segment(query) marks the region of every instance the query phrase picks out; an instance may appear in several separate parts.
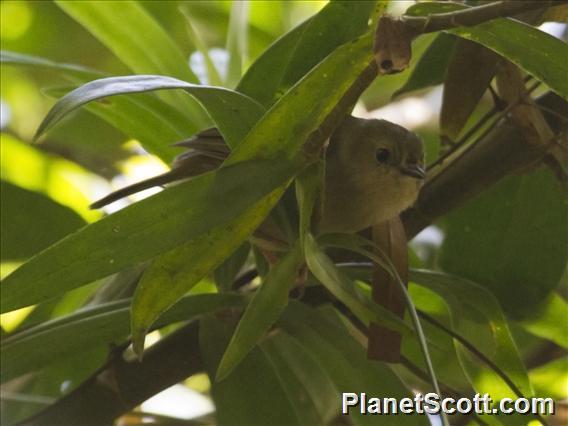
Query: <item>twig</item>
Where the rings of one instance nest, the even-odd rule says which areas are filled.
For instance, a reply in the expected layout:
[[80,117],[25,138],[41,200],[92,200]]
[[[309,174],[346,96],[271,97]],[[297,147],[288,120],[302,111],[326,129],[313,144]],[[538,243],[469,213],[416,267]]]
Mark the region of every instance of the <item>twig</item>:
[[[509,174],[534,163],[537,159],[542,158],[548,153],[549,147],[544,145],[528,144],[521,130],[514,124],[510,118],[506,117],[493,127],[489,133],[467,148],[467,156],[462,153],[454,160],[450,162],[429,179],[421,190],[416,205],[402,213],[402,218],[409,240],[427,226],[438,218],[461,205]],[[555,111],[565,111],[567,102],[553,93],[549,92],[536,101],[538,105],[542,105]],[[557,132],[561,125],[555,117],[548,115],[547,117],[553,130]]]
[[417,35],[440,31],[462,26],[468,27],[480,24],[487,21],[501,17],[508,17],[532,10],[544,8],[564,3],[565,1],[560,2],[549,0],[547,1],[498,1],[469,8],[446,13],[432,14],[425,17],[408,16],[406,15],[402,18],[405,24],[410,31]]
[[[460,148],[464,146],[471,137],[475,134],[499,111],[501,111],[495,118],[492,123],[482,134],[478,136],[477,141],[482,139],[487,136],[487,135],[499,121],[505,117],[511,110],[521,104],[525,97],[513,103],[512,103],[503,109],[497,104],[490,110],[457,142],[452,147],[452,149],[437,159],[430,165],[426,168],[430,170],[437,165],[441,164],[448,158],[457,152]],[[529,88],[527,90],[526,96],[530,95],[540,84],[539,80]],[[472,144],[476,144],[475,140]]]
[[193,322],[177,330],[150,348],[146,353],[143,362],[124,360],[120,354],[111,357],[107,363],[76,389],[52,405],[20,424],[33,426],[56,425],[91,425],[95,426],[112,425],[115,418],[129,411],[150,397],[188,377],[203,370],[203,366],[199,349],[198,330],[198,322]]

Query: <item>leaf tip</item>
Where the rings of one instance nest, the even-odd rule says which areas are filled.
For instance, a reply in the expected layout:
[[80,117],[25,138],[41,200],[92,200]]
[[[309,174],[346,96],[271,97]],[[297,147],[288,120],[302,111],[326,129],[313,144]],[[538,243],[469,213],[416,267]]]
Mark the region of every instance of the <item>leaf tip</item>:
[[215,382],[218,383],[222,381],[231,373],[232,369],[232,368],[228,367],[226,362],[224,362],[224,358],[219,365],[215,377]]
[[133,350],[136,355],[139,362],[142,362],[143,358],[144,347],[146,334],[146,330],[140,330],[136,331],[133,331],[132,336],[132,344]]

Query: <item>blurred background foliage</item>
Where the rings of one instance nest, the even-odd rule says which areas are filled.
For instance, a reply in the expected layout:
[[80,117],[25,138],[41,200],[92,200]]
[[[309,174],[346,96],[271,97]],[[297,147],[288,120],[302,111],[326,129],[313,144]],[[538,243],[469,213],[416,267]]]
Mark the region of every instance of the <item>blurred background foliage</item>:
[[[160,102],[178,95],[132,95],[133,102],[112,98],[77,111],[35,144],[31,144],[35,131],[56,99],[91,76],[130,75],[134,68],[70,16],[72,12],[51,1],[1,1],[1,50],[32,55],[62,64],[75,64],[86,68],[66,73],[48,64],[44,67],[1,65],[1,179],[2,213],[1,276],[6,276],[26,260],[73,231],[100,218],[102,213],[88,209],[88,204],[113,190],[168,169],[166,163],[179,152],[168,145],[193,133],[195,127],[189,124],[157,134],[139,134],[162,145],[146,145],[156,150],[148,154],[132,134],[104,119],[112,107],[135,109],[136,98]],[[568,398],[568,372],[563,350],[568,340],[566,297],[568,293],[566,231],[567,200],[563,189],[548,169],[542,168],[528,175],[511,176],[422,232],[411,243],[413,266],[434,270],[443,270],[474,281],[492,291],[511,320],[509,324],[521,357],[527,365],[530,384],[538,396],[552,396],[559,400]],[[327,1],[253,1],[246,3],[223,1],[141,1],[140,8],[159,23],[183,53],[189,69],[201,82],[234,88],[244,72],[274,41],[323,8]],[[453,48],[453,38],[437,39],[435,33],[420,37],[414,44],[411,68],[400,74],[379,79],[366,90],[353,115],[385,118],[419,132],[426,142],[428,163],[440,156],[439,125],[443,81],[436,81],[436,66],[442,76],[448,60],[442,53]],[[3,420],[22,419],[72,389],[100,365],[106,356],[106,349],[101,346],[54,364],[32,379],[25,376],[18,378],[18,392],[2,391]],[[112,284],[108,278],[72,291],[57,299],[2,315],[2,334],[72,313],[95,299],[96,290]],[[464,370],[477,385],[476,389],[489,388],[498,393],[497,386],[483,384],[494,379],[490,372],[454,355],[452,339],[441,335],[435,327],[427,326],[426,333],[436,341],[433,357],[441,380],[459,389],[467,387]],[[142,409],[178,418],[211,413],[210,399],[198,399],[211,390],[207,375],[197,374],[160,399],[148,402]],[[411,286],[411,293],[418,307],[432,315],[449,315],[441,296],[423,287]],[[463,304],[460,320],[464,332],[483,335],[483,325],[500,323],[494,318],[489,322],[472,307],[481,300]],[[490,93],[485,94],[465,125],[467,131],[494,105]],[[175,400],[189,391],[196,408],[194,413],[175,413]],[[123,289],[140,277],[140,267],[133,267],[111,278],[124,281]],[[550,23],[541,27],[560,39],[566,38],[566,24]],[[214,284],[208,278],[192,289],[193,294],[214,292]],[[395,1],[388,6],[390,12],[398,16],[414,2]],[[104,210],[107,214],[141,198],[137,195]],[[417,359],[420,350],[415,341],[408,340],[406,351]],[[411,75],[425,78],[413,92]],[[532,95],[537,96],[547,91],[543,84]],[[455,289],[455,301],[468,297]],[[423,54],[422,70],[415,72]],[[160,338],[154,331],[149,340]],[[407,373],[398,372],[412,382]]]

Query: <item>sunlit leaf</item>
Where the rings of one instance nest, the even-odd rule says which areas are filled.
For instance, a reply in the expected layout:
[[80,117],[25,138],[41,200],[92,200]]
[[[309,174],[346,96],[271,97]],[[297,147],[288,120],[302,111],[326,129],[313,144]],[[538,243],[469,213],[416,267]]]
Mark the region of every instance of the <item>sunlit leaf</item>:
[[[127,97],[119,96],[88,104],[86,108],[131,137],[138,140],[148,151],[158,156],[166,162],[170,162],[177,153],[168,145],[188,137],[195,132],[195,128],[180,111],[152,94],[131,94]],[[78,83],[85,83],[105,76],[104,74],[75,64],[69,64],[52,61],[41,57],[3,51],[0,56],[2,64],[23,66],[27,66],[42,70],[46,68],[58,72],[71,81]],[[43,92],[56,97],[61,97],[77,87],[49,87]],[[83,150],[88,149],[83,138],[79,141],[83,143]],[[56,135],[57,142],[61,142],[61,135]],[[100,131],[97,127],[97,136]]]
[[200,34],[195,27],[190,13],[185,7],[180,7],[180,10],[186,19],[187,31],[191,40],[198,52],[200,52],[203,57],[207,71],[208,82],[212,85],[222,85],[222,80],[216,67],[210,55],[207,47]]
[[[179,149],[174,149],[171,145],[190,136],[193,130],[179,111],[160,99],[150,94],[138,93],[127,96],[110,97],[98,102],[90,102],[85,106],[86,110],[92,113],[116,127],[132,138],[138,140],[147,151],[159,157],[165,162],[169,163],[179,153]],[[60,98],[76,87],[68,87],[62,88],[58,87],[45,90],[45,94]],[[75,145],[85,146],[83,139],[75,139]],[[54,130],[58,129],[57,125]]]
[[160,90],[183,89],[198,100],[206,109],[215,122],[228,145],[232,147],[239,143],[264,112],[264,108],[250,98],[237,92],[222,88],[207,86],[194,85],[174,78],[155,75],[138,75],[132,76],[106,78],[92,81],[72,91],[58,101],[43,121],[37,131],[36,139],[52,127],[66,115],[75,109],[89,102],[109,96]]
[[42,57],[9,51],[3,50],[0,53],[0,63],[10,65],[20,65],[55,70],[82,80],[88,80],[100,78],[105,76],[105,74],[99,71],[90,68],[75,64],[63,63],[50,60]]
[[232,2],[227,38],[226,49],[229,55],[227,69],[226,82],[228,87],[234,87],[242,76],[243,64],[246,59],[248,48],[248,25],[249,3],[247,0],[241,1]]
[[342,44],[354,39],[368,30],[368,23],[376,5],[375,1],[352,2],[337,1],[329,3],[316,15],[286,34],[266,50],[251,66],[238,85],[237,90],[250,96],[265,105],[269,105],[284,93],[312,68]]
[[[180,79],[190,83],[198,83],[198,79],[189,68],[187,61],[181,51],[168,34],[142,6],[134,1],[75,2],[63,1],[56,1],[57,5],[82,25],[109,49],[134,72],[138,74],[159,74]],[[203,110],[195,101],[183,97],[179,94],[167,94],[162,97],[186,113],[188,121],[192,123],[197,130],[208,124],[208,120]]]
[[532,370],[529,373],[530,378],[532,383],[535,388],[535,394],[541,397],[553,398],[557,401],[565,400],[568,396],[568,357],[563,356],[553,361]]
[[565,299],[555,293],[551,293],[541,306],[537,307],[533,312],[529,312],[526,318],[521,321],[520,325],[532,334],[552,341],[568,350],[568,324],[565,322],[568,317],[568,304]]

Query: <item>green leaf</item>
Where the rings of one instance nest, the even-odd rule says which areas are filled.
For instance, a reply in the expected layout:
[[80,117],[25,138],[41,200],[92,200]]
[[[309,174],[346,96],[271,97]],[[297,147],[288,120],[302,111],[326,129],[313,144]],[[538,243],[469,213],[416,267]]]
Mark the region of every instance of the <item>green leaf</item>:
[[288,397],[293,404],[295,412],[300,424],[311,425],[330,424],[337,415],[337,389],[326,372],[320,364],[298,340],[279,328],[279,332],[260,342],[259,346],[269,359]]
[[[367,34],[355,41],[338,48],[312,70],[280,99],[259,122],[231,157],[226,161],[230,163],[257,156],[265,158],[279,157],[288,158],[294,157],[309,135],[316,131],[327,116],[338,107],[339,102],[351,88],[353,84],[367,66],[372,58],[371,49],[371,34]],[[341,68],[341,72],[336,71]]]
[[229,54],[229,58],[227,68],[226,83],[228,87],[235,87],[241,77],[243,68],[243,64],[246,60],[248,44],[248,24],[249,4],[248,0],[231,2],[231,10],[227,37],[226,50]]
[[193,20],[189,11],[183,7],[179,7],[180,10],[186,19],[186,26],[190,41],[193,43],[198,52],[202,53],[207,71],[207,75],[209,84],[218,86],[222,85],[222,80],[216,67],[209,53],[209,50],[193,23]]
[[541,397],[547,397],[552,398],[556,401],[565,400],[568,396],[568,377],[567,373],[568,369],[568,358],[563,356],[547,364],[531,370],[529,374],[531,381],[535,388],[535,394]]
[[288,303],[288,294],[297,279],[299,269],[302,259],[299,245],[297,244],[275,265],[270,270],[263,283],[255,293],[241,318],[219,365],[216,375],[216,380],[220,381],[227,377],[255,346],[259,340],[267,332],[277,319]]
[[449,34],[439,33],[421,56],[412,72],[402,87],[395,92],[392,97],[395,98],[401,95],[414,91],[420,90],[443,83],[452,52],[457,38]]
[[444,83],[442,106],[440,114],[440,131],[443,136],[448,137],[452,142],[456,140],[483,95],[487,89],[496,72],[499,56],[479,44],[460,38],[454,45],[454,50],[449,62]]
[[537,308],[534,312],[529,313],[529,316],[521,321],[520,324],[526,330],[535,335],[552,341],[562,347],[568,350],[568,327],[566,323],[566,318],[568,318],[568,303],[562,297],[555,293],[551,293],[542,305]]
[[214,276],[217,287],[220,292],[229,291],[232,287],[235,279],[240,270],[242,269],[250,254],[251,246],[248,242],[245,242],[228,258],[215,270]]
[[[365,37],[347,46],[340,48],[319,65],[289,92],[263,117],[224,163],[224,167],[253,158],[274,158],[279,167],[289,159],[297,157],[297,152],[304,142],[320,125],[327,116],[332,112],[370,60],[370,38]],[[183,270],[184,277],[192,277],[176,286],[176,291],[164,294],[162,288],[158,285],[139,286],[134,300],[132,330],[137,350],[140,351],[146,330],[155,318],[193,285],[194,281],[208,273],[221,264],[230,253],[236,249],[276,204],[288,184],[283,183],[269,195],[260,200],[245,213],[226,224],[216,227],[199,240],[186,242],[186,253],[195,253],[195,257],[203,260],[203,265],[195,261],[188,265],[185,259],[175,253],[167,254],[165,260],[170,271],[176,268]],[[300,166],[288,169],[290,177],[299,170]],[[331,72],[338,68],[339,64],[343,64],[341,73]],[[152,304],[152,310],[147,310],[147,304]],[[278,136],[274,142],[274,134]],[[348,65],[344,64],[348,58]]]
[[[189,68],[188,61],[167,33],[141,5],[134,1],[77,2],[61,1],[56,1],[57,5],[89,31],[133,71],[138,74],[158,74],[183,80],[192,83],[198,83],[198,79]],[[209,124],[203,110],[195,101],[185,98],[178,94],[163,95],[164,100],[186,112],[187,118],[198,130]]]
[[540,81],[544,83],[560,96],[568,100],[568,80],[566,76],[568,72],[568,62],[564,60],[568,55],[568,45],[554,37],[527,24],[511,19],[501,19],[487,22],[472,28],[459,28],[449,31],[451,33],[483,45],[511,61]]
[[81,80],[89,80],[103,77],[106,75],[101,72],[81,65],[57,62],[44,58],[32,55],[3,50],[0,53],[0,62],[4,65],[16,65],[29,66],[35,68],[43,68],[57,71],[74,78]]
[[[492,295],[481,287],[464,279],[436,272],[419,270],[411,270],[411,280],[435,292],[443,297],[446,302],[450,315],[453,330],[467,339],[479,350],[490,359],[509,377],[524,396],[532,396],[533,392],[525,368],[510,332],[505,317],[496,300]],[[506,396],[511,398],[515,396],[501,378],[466,349],[460,343],[456,342],[456,350],[465,372],[476,391],[482,394],[487,392],[496,400]]]
[[311,234],[307,234],[304,240],[304,247],[307,265],[316,278],[337,298],[349,308],[363,323],[368,324],[372,321],[377,321],[392,329],[400,332],[404,334],[409,334],[409,327],[396,315],[378,304],[376,304],[358,290],[354,283],[337,268],[331,260],[321,249]]
[[[135,292],[132,304],[131,329],[134,350],[141,358],[145,335],[154,321],[205,276],[221,264],[261,223],[271,209],[281,196],[287,184],[283,184],[256,203],[242,214],[232,218],[228,224],[211,228],[205,233],[192,239],[183,245],[162,255],[155,260],[143,277]],[[165,294],[163,288],[169,288]],[[219,209],[224,208],[219,204]],[[250,173],[247,178],[251,177]]]
[[[342,405],[341,396],[342,392],[352,392],[359,393],[364,392],[368,395],[387,395],[391,397],[400,399],[411,395],[411,391],[407,389],[389,367],[384,364],[368,360],[365,349],[352,335],[345,326],[336,312],[330,307],[317,310],[297,302],[291,302],[282,316],[279,325],[289,334],[296,339],[299,343],[316,361],[327,374],[337,389],[335,407],[337,413]],[[361,414],[358,408],[349,410],[349,418],[355,425],[393,425],[393,420],[391,416],[381,415],[374,416]],[[396,425],[428,425],[426,416],[413,416],[397,416]]]
[[237,90],[250,96],[265,105],[270,105],[298,81],[311,69],[331,53],[339,46],[363,34],[369,27],[368,23],[376,5],[376,1],[360,1],[356,2],[336,1],[328,4],[316,15],[286,34],[265,51],[251,66],[238,85]]
[[[101,102],[90,103],[86,107],[90,112],[100,117],[126,134],[140,142],[146,150],[158,156],[168,164],[176,155],[169,145],[187,137],[196,131],[196,127],[190,123],[182,112],[152,94],[140,93],[126,97],[122,96],[108,98]],[[42,69],[47,68],[56,71],[75,83],[85,83],[93,79],[104,77],[104,74],[94,71],[83,71],[83,66],[56,62],[40,57],[3,51],[0,57],[3,64],[26,66]],[[59,98],[76,87],[59,87],[43,89],[45,93]],[[57,135],[54,139],[61,140],[62,135]]]
[[[491,20],[472,27],[459,27],[446,32],[481,44],[509,60],[548,86],[564,99],[568,99],[568,63],[565,59],[568,55],[568,44],[548,34],[520,21],[505,18]],[[459,4],[427,3],[421,3],[409,8],[405,13],[413,16],[449,12],[467,7]]]
[[[426,335],[425,335],[416,309],[406,287],[389,257],[382,252],[378,246],[357,234],[352,235],[346,234],[329,234],[327,238],[338,247],[348,249],[360,254],[370,259],[375,263],[386,269],[395,279],[404,298],[416,335],[418,339],[423,357],[433,389],[437,394],[441,394],[433,364],[428,348]],[[449,426],[447,415],[443,412],[440,413],[442,424],[445,426]],[[370,245],[374,251],[367,250],[365,247]],[[387,310],[388,313],[393,313]]]
[[[129,310],[130,300],[127,299],[84,309],[70,315],[46,322],[3,339],[0,351],[2,361],[0,368],[2,382],[39,369],[53,363],[100,346],[107,346],[112,343],[118,343],[127,337],[129,329]],[[245,301],[245,297],[234,294],[205,294],[187,296],[182,299],[163,316],[155,326],[157,328],[179,321],[186,321],[201,315],[221,309],[241,307]]]
[[325,174],[325,164],[324,160],[319,160],[307,168],[296,180],[296,196],[299,208],[300,220],[300,227],[299,238],[302,250],[304,253],[304,240],[311,231],[312,218],[321,212],[321,200],[322,188],[324,184]]
[[2,262],[26,259],[44,249],[58,240],[82,227],[86,222],[75,212],[69,208],[58,203],[44,195],[27,190],[2,180],[0,184],[1,212],[0,226],[1,240],[0,250]]
[[154,75],[136,75],[138,76],[115,77],[101,79],[90,82],[72,91],[58,101],[45,118],[38,129],[35,137],[37,138],[51,128],[66,115],[75,109],[89,102],[109,96],[132,93],[138,93],[157,90],[183,89],[202,104],[211,116],[230,147],[236,146],[248,132],[264,112],[264,108],[253,100],[237,92],[222,88],[195,85],[174,78]]
[[[2,284],[2,313],[42,301],[74,288],[119,271],[125,267],[145,260],[172,249],[223,224],[234,224],[234,218],[249,208],[251,204],[288,180],[296,168],[284,161],[272,162],[245,162],[202,175],[168,189],[152,197],[141,201],[84,228],[47,249],[23,265],[7,277]],[[222,235],[215,233],[210,237],[220,239],[217,243],[223,243]]]
[[490,290],[497,298],[508,314],[518,319],[529,316],[557,285],[565,269],[568,252],[568,235],[566,231],[566,218],[568,214],[568,203],[565,192],[549,170],[543,169],[521,176],[510,176],[447,216],[446,236],[440,251],[439,264],[446,271],[471,280]]
[[200,346],[205,365],[212,384],[211,393],[216,409],[216,423],[222,426],[237,425],[282,425],[295,425],[299,423],[294,406],[294,399],[288,396],[285,387],[267,353],[259,347],[255,347],[237,367],[230,376],[218,383],[214,379],[218,363],[232,334],[233,327],[217,319],[210,317],[206,317],[200,321]]
[[[191,126],[180,112],[176,109],[152,94],[138,93],[127,96],[115,96],[107,98],[100,102],[92,102],[84,106],[87,110],[111,124],[132,138],[138,140],[147,151],[159,157],[166,163],[170,163],[177,153],[170,145],[186,138],[196,130]],[[45,90],[46,94],[61,98],[76,87],[54,88]]]

